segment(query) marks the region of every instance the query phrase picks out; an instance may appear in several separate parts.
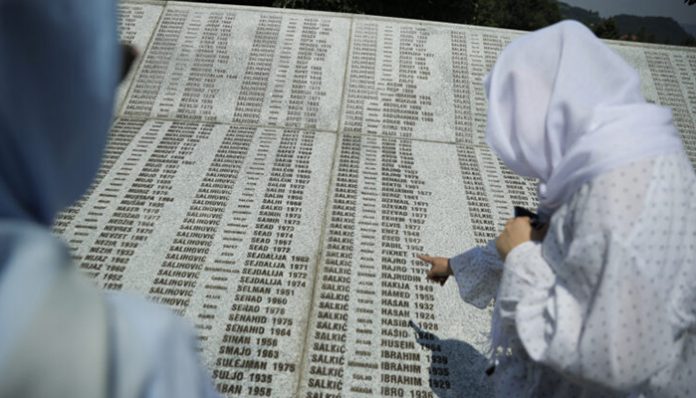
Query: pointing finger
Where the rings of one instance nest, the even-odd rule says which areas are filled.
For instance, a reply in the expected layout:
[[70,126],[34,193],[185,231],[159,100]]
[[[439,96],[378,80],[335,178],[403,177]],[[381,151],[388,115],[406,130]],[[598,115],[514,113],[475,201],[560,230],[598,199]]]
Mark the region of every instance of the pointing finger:
[[432,257],[425,255],[417,255],[417,259],[418,258],[423,261],[428,263],[432,263],[433,259]]

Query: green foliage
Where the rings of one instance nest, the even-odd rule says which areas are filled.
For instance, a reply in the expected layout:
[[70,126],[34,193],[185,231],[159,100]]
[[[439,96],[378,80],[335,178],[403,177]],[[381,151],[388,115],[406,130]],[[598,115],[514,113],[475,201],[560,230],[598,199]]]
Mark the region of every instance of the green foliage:
[[637,41],[644,42],[656,42],[655,35],[652,33],[648,33],[646,28],[644,27],[646,26],[641,26],[636,36],[637,36]]
[[[563,19],[573,19],[582,22],[595,32],[598,37],[609,39],[620,39],[688,45],[696,45],[696,40],[674,21],[668,18],[648,17],[638,17],[622,15],[606,19],[601,18],[596,11],[587,10],[556,0],[193,0],[199,1],[266,6],[376,15],[404,18],[420,19],[524,30],[535,30],[550,25]],[[685,3],[696,3],[696,0],[685,0]]]
[[616,24],[615,18],[609,18],[595,24],[593,28],[593,32],[599,37],[607,39],[620,39],[620,34]]
[[535,30],[552,24],[561,20],[561,18],[557,3],[555,1],[543,0],[526,0],[522,1],[506,0],[507,6],[509,11],[506,23],[502,24],[502,27],[525,30]]
[[310,9],[314,10],[351,13],[364,13],[364,10],[362,6],[363,0],[273,0],[271,4],[275,7],[287,8]]
[[690,46],[696,45],[696,39],[689,33],[681,25],[671,18],[625,15],[617,15],[608,19],[601,18],[597,12],[583,9],[559,1],[559,8],[564,19],[574,19],[583,23],[593,30],[598,37],[609,39],[615,39],[657,43],[674,44]]
[[392,0],[273,0],[273,6],[280,7],[358,13],[396,17],[481,25],[514,29],[532,30],[547,26],[560,20],[561,16],[556,0],[420,0],[414,1]]
[[596,24],[602,22],[602,19],[597,11],[588,10],[578,7],[572,6],[566,3],[558,1],[559,9],[563,19],[570,19],[578,21],[583,23],[591,28]]
[[477,0],[476,2],[473,24],[487,26],[525,30],[535,30],[549,25],[559,21],[561,16],[557,2],[552,0]]
[[465,23],[470,23],[473,17],[475,1],[429,0],[424,0],[409,2],[394,0],[274,0],[273,5],[277,7],[310,9],[315,10],[360,13],[405,18],[421,19]]
[[685,46],[696,47],[696,38],[693,37],[695,36],[690,36],[690,37],[684,40],[681,44],[681,45]]
[[366,13],[371,14],[407,18],[411,18],[442,21],[449,22],[466,22],[470,21],[473,15],[473,2],[469,1],[433,0],[424,0],[411,2],[407,2],[396,0],[373,1],[364,1],[364,5]]
[[507,18],[505,17],[507,13],[504,7],[501,7],[499,3],[495,0],[477,0],[475,6],[474,18],[470,23],[477,25],[495,27],[503,27],[502,24],[504,24]]
[[[664,17],[641,17],[629,15],[618,15],[614,17],[619,32],[623,35],[637,36],[638,40],[651,42],[671,44],[682,44],[689,41],[689,39],[693,40],[693,36],[686,32],[683,27],[672,18]],[[641,37],[641,30],[644,32]]]

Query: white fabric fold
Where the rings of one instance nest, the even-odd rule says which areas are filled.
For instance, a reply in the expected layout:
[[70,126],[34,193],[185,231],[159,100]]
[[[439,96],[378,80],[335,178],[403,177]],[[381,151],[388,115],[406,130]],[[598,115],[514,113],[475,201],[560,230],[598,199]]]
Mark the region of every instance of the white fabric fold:
[[646,102],[641,93],[638,73],[582,25],[572,21],[565,21],[516,39],[501,54],[485,81],[486,91],[489,103],[486,142],[508,167],[520,175],[540,179],[539,198],[541,206],[548,211],[558,208],[584,183],[599,175],[638,159],[677,152],[682,149],[680,137],[673,125],[671,110]]

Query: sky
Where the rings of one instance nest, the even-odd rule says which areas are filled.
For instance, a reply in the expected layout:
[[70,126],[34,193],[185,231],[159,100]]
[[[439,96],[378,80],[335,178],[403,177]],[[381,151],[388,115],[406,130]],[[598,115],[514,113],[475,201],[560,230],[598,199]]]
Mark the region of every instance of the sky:
[[688,7],[683,0],[560,0],[568,4],[582,8],[599,12],[600,16],[607,17],[619,14],[628,14],[640,16],[664,16],[671,17],[677,21],[684,24],[696,24],[696,4]]

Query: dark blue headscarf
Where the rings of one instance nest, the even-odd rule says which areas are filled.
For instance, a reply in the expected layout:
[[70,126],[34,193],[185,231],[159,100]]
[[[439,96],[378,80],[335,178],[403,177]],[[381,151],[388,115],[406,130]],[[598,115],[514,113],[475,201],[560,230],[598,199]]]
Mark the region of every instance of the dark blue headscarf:
[[19,219],[50,225],[58,212],[76,200],[85,192],[97,171],[111,121],[114,97],[120,68],[115,18],[116,6],[114,0],[0,0],[0,220]]

